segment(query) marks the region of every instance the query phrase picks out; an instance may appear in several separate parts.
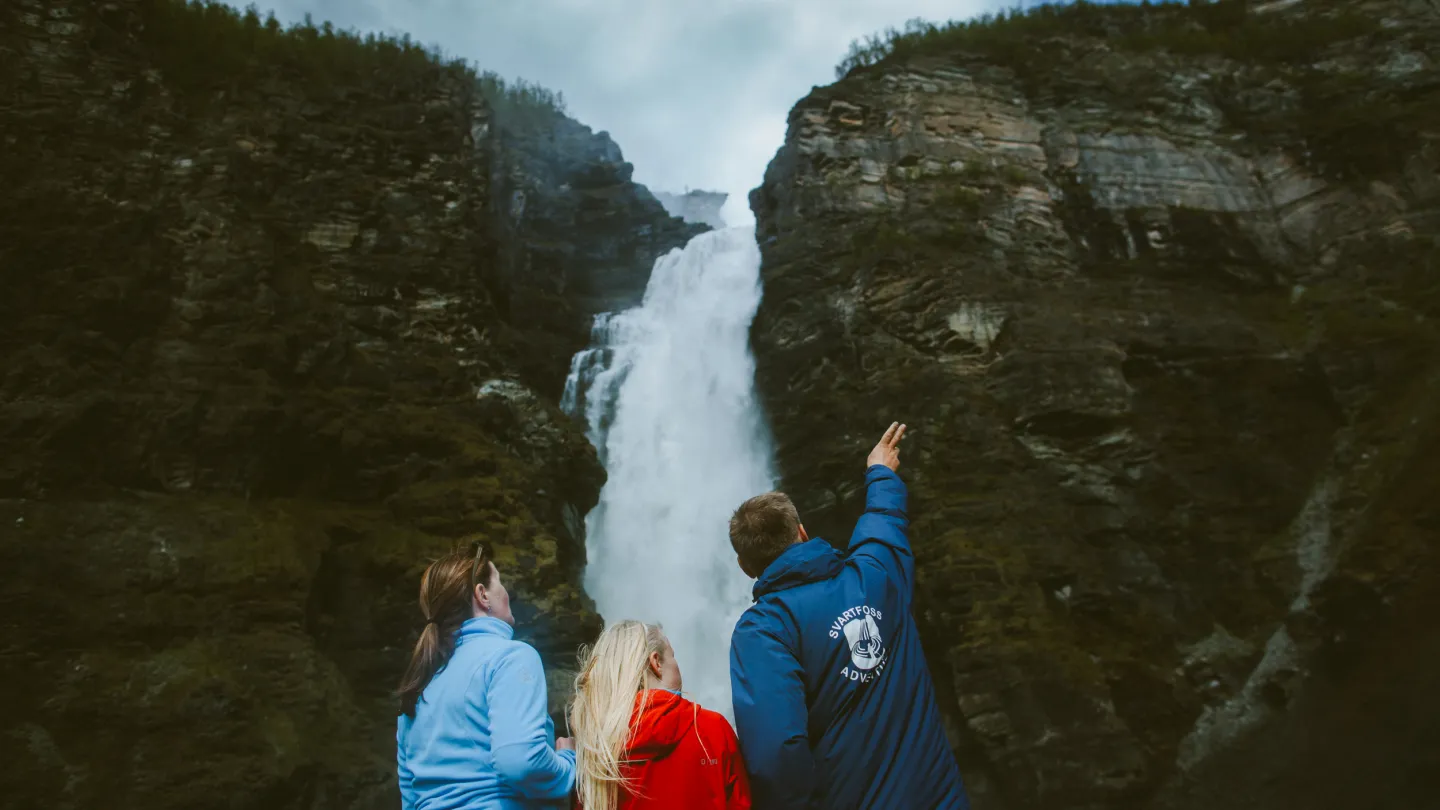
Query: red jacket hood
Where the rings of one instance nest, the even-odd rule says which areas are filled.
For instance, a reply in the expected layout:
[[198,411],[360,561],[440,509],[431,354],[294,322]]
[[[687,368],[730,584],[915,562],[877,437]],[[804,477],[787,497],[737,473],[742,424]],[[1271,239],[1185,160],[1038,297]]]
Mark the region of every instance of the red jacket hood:
[[647,702],[642,713],[635,719],[633,733],[624,758],[632,760],[657,760],[669,755],[685,736],[692,733],[697,719],[698,709],[695,704],[667,690],[646,690],[637,694],[635,711],[640,711],[642,702]]

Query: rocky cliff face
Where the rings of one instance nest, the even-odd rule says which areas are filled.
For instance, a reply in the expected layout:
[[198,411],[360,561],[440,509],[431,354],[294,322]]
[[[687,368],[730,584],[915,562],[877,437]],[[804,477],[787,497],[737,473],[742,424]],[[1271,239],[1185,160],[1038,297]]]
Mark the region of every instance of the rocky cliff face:
[[787,140],[754,195],[766,295],[754,332],[760,387],[773,420],[784,479],[811,527],[839,539],[859,507],[861,453],[892,418],[912,425],[906,457],[920,586],[917,608],[963,769],[979,808],[1421,807],[1434,797],[1440,651],[1437,487],[1440,483],[1440,242],[1440,11],[1431,2],[1291,2],[1171,9],[1078,8],[925,39],[810,95],[794,107]]
[[624,160],[620,149],[606,133],[597,134],[572,119],[549,117],[500,127],[494,208],[505,214],[500,236],[506,277],[518,281],[499,302],[508,320],[529,326],[524,342],[534,354],[546,358],[546,367],[531,369],[552,399],[559,396],[571,356],[589,341],[591,314],[626,309],[641,302],[655,258],[710,228],[698,220],[682,220],[680,213],[669,211],[646,189],[631,182],[633,166]]
[[23,0],[0,7],[0,256],[6,291],[0,302],[0,674],[12,704],[0,726],[0,803],[8,807],[394,807],[392,689],[419,628],[415,596],[422,566],[461,533],[483,532],[496,542],[523,634],[543,651],[557,676],[600,622],[580,587],[583,521],[604,477],[593,450],[553,401],[599,299],[634,296],[654,257],[693,233],[632,182],[615,144],[546,109],[523,127],[492,112],[473,74],[402,43],[365,43],[310,28],[287,34],[220,9],[201,10],[162,0]]

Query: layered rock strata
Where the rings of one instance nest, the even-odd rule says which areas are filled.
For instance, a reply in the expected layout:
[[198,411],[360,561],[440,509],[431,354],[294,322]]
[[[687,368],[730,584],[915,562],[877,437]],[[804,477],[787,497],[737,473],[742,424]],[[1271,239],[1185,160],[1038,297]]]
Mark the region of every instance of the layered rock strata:
[[[890,58],[813,92],[793,108],[787,139],[752,198],[764,257],[765,299],[753,330],[760,388],[773,421],[782,475],[809,527],[838,540],[860,507],[860,454],[890,420],[905,420],[919,586],[917,609],[962,766],[980,809],[1419,806],[1435,793],[1436,711],[1440,517],[1433,494],[1440,485],[1440,340],[1440,70],[1440,17],[1431,4],[1399,2],[1253,4],[1239,28],[1210,31],[1156,11],[1089,9],[1051,33]],[[1246,42],[1289,42],[1290,51],[1247,50]]]
[[495,114],[468,68],[444,64],[407,43],[358,41],[320,28],[283,33],[253,17],[159,0],[20,0],[0,7],[0,262],[6,281],[0,315],[0,678],[13,702],[0,726],[0,803],[16,807],[395,807],[392,691],[421,625],[415,602],[420,570],[458,536],[478,532],[495,542],[523,637],[543,651],[561,692],[576,649],[600,624],[581,588],[584,518],[604,478],[593,449],[556,404],[569,356],[585,344],[591,312],[637,296],[654,257],[695,233],[635,184],[615,144],[547,108],[522,125]]

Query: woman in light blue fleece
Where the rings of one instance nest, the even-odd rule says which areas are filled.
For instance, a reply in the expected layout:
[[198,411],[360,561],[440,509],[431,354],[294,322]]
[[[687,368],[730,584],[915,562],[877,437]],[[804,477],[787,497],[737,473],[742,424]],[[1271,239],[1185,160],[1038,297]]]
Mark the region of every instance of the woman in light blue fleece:
[[571,739],[553,740],[553,725],[548,715],[546,681],[540,657],[530,645],[513,639],[513,619],[508,596],[486,543],[476,541],[433,562],[421,577],[420,606],[427,621],[399,689],[401,708],[397,732],[397,767],[404,810],[524,810],[565,806],[575,781],[575,755]]

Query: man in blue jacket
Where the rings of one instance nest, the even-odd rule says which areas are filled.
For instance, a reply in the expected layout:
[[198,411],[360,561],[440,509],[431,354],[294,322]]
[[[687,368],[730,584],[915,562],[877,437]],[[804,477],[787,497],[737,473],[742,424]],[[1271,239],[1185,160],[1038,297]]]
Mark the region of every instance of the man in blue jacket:
[[744,572],[755,579],[754,602],[735,626],[731,648],[733,707],[741,748],[751,775],[754,810],[968,810],[968,802],[944,728],[913,615],[914,561],[907,537],[906,488],[896,472],[905,425],[892,424],[868,457],[866,511],[856,525],[847,554],[842,555],[821,539],[809,539],[789,498],[777,491],[754,497],[738,507],[730,522],[730,538]]

